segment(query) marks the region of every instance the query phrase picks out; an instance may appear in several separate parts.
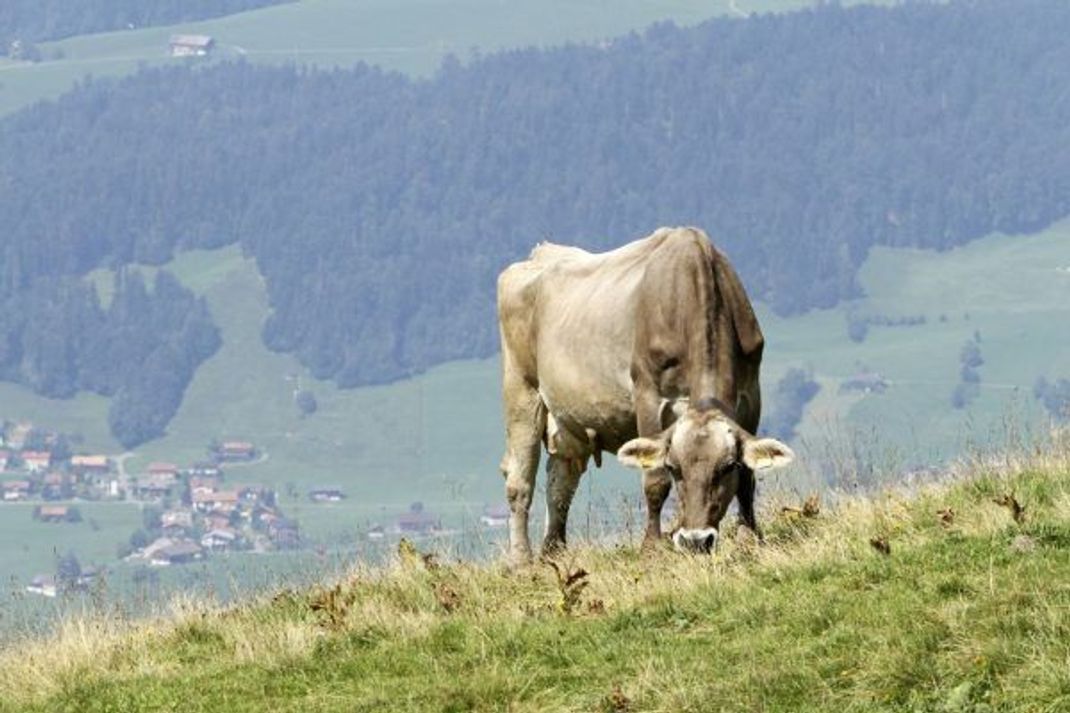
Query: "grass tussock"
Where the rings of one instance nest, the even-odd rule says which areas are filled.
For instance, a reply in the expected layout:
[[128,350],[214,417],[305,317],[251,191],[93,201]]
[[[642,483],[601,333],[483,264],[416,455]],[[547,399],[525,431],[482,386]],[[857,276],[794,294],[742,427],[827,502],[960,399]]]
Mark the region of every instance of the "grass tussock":
[[516,710],[692,711],[739,710],[1070,711],[1070,448],[1064,443],[1042,453],[961,467],[938,483],[867,498],[767,503],[765,545],[729,530],[714,557],[685,557],[671,552],[582,546],[518,572],[495,565],[442,562],[412,547],[402,547],[393,566],[375,570],[358,567],[309,591],[285,591],[231,609],[182,600],[165,616],[149,621],[71,619],[47,639],[24,642],[0,655],[0,711],[212,710]]

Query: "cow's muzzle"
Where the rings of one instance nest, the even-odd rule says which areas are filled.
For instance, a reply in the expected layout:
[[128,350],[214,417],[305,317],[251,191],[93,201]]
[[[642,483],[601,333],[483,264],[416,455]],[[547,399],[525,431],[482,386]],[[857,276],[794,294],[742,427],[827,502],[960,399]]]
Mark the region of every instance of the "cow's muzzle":
[[679,552],[705,554],[711,552],[716,543],[718,535],[716,528],[692,529],[679,529],[672,537],[674,545]]

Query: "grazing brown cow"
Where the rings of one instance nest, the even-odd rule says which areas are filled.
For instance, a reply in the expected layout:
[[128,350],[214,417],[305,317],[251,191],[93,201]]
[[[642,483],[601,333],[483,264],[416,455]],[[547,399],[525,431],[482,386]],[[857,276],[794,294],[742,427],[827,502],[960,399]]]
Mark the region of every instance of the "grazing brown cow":
[[536,247],[527,260],[510,265],[498,278],[498,306],[502,347],[504,408],[507,442],[502,464],[510,510],[510,553],[516,564],[529,560],[528,515],[542,445],[548,450],[547,521],[543,551],[564,545],[568,508],[590,457],[600,464],[602,451],[618,451],[621,462],[642,469],[647,510],[646,541],[661,538],[660,511],[675,480],[682,506],[682,524],[672,539],[680,550],[709,551],[716,538],[716,529],[733,497],[738,497],[741,521],[758,534],[754,513],[754,470],[784,465],[794,457],[788,447],[774,439],[753,437],[760,415],[759,369],[764,341],[756,317],[735,271],[702,231],[692,228],[662,228],[650,236],[601,255],[550,243]]

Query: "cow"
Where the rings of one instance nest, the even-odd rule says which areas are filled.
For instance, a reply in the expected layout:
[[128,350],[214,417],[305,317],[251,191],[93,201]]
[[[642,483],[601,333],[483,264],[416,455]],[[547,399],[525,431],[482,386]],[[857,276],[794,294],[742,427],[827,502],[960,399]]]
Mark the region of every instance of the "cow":
[[761,538],[754,512],[755,471],[783,466],[794,458],[791,448],[774,439],[755,437],[760,415],[759,370],[765,338],[735,270],[701,230],[694,228],[661,228],[649,236],[602,254],[545,242],[535,247],[528,259],[506,267],[497,283],[506,446],[501,465],[510,512],[510,557],[517,566],[531,560],[528,518],[542,447],[547,450],[547,517],[542,553],[551,553],[565,545],[568,510],[581,477],[592,458],[600,467],[602,452],[616,452],[621,463],[641,469],[646,509],[645,545],[661,540],[661,509],[675,482],[681,506],[681,519],[672,540],[678,550],[709,552],[715,543],[718,526],[733,498],[738,498],[740,521]]

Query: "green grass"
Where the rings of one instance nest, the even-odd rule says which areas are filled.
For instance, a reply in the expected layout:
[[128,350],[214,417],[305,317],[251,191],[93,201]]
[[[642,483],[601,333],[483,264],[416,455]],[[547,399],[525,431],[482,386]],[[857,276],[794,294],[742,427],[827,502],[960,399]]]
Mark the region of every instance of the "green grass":
[[[39,45],[46,61],[35,65],[0,60],[0,116],[37,101],[57,97],[89,73],[96,77],[130,74],[141,66],[175,61],[167,58],[168,38],[175,33],[204,33],[218,38],[218,56],[270,63],[296,62],[327,66],[349,66],[362,61],[416,75],[430,75],[448,53],[467,58],[474,47],[486,52],[501,48],[596,40],[638,29],[659,20],[672,19],[681,24],[692,24],[716,15],[736,15],[729,0],[702,2],[693,0],[550,0],[503,3],[498,0],[306,0],[292,4],[272,7],[203,22],[81,36]],[[740,12],[791,11],[812,5],[811,0],[735,0]]]
[[74,436],[76,448],[100,449],[118,454],[123,449],[110,433],[107,416],[109,402],[107,398],[84,392],[71,399],[49,399],[37,395],[25,387],[8,382],[0,382],[0,418],[18,421],[27,420]]
[[[1044,420],[1031,392],[1037,376],[1066,376],[1070,355],[1070,330],[1058,327],[1070,322],[1070,273],[1058,269],[1070,265],[1070,221],[1065,220],[1031,237],[993,235],[948,252],[876,248],[861,270],[860,281],[867,295],[859,303],[790,319],[761,314],[768,342],[769,379],[786,364],[808,364],[827,388],[810,411],[801,434],[814,445],[826,441],[830,431],[875,432],[880,445],[895,451],[903,465],[920,465],[1003,439],[1014,429],[1044,429]],[[963,411],[950,406],[951,392],[959,378],[959,350],[976,331],[982,337],[981,397]],[[846,336],[845,311],[893,316],[925,315],[926,325],[909,327],[873,327],[863,344],[852,343]],[[884,395],[837,395],[839,382],[855,373],[860,363],[887,376],[892,386]]]
[[32,515],[35,505],[28,503],[0,503],[0,577],[0,588],[5,591],[12,587],[21,591],[32,575],[54,572],[56,557],[74,551],[83,566],[115,564],[117,545],[142,524],[142,516],[138,505],[127,503],[104,503],[74,502],[82,514],[82,521],[77,523],[44,523],[33,520]]
[[[150,622],[69,621],[54,637],[15,646],[0,664],[0,711],[223,710],[245,711],[410,710],[861,711],[1062,711],[1070,705],[1070,443],[998,470],[980,465],[953,485],[868,500],[848,500],[810,520],[776,519],[762,548],[727,536],[711,558],[691,558],[668,553],[584,547],[561,559],[562,567],[587,569],[589,586],[564,607],[561,589],[546,565],[511,573],[496,567],[452,564],[429,569],[406,555],[388,570],[358,569],[333,582],[226,609],[187,603],[175,613]],[[1010,491],[1026,506],[1027,519],[1019,525],[992,498]],[[868,544],[872,536],[887,537],[892,554],[882,556]],[[935,512],[948,506],[956,513],[951,524],[941,524]]]

